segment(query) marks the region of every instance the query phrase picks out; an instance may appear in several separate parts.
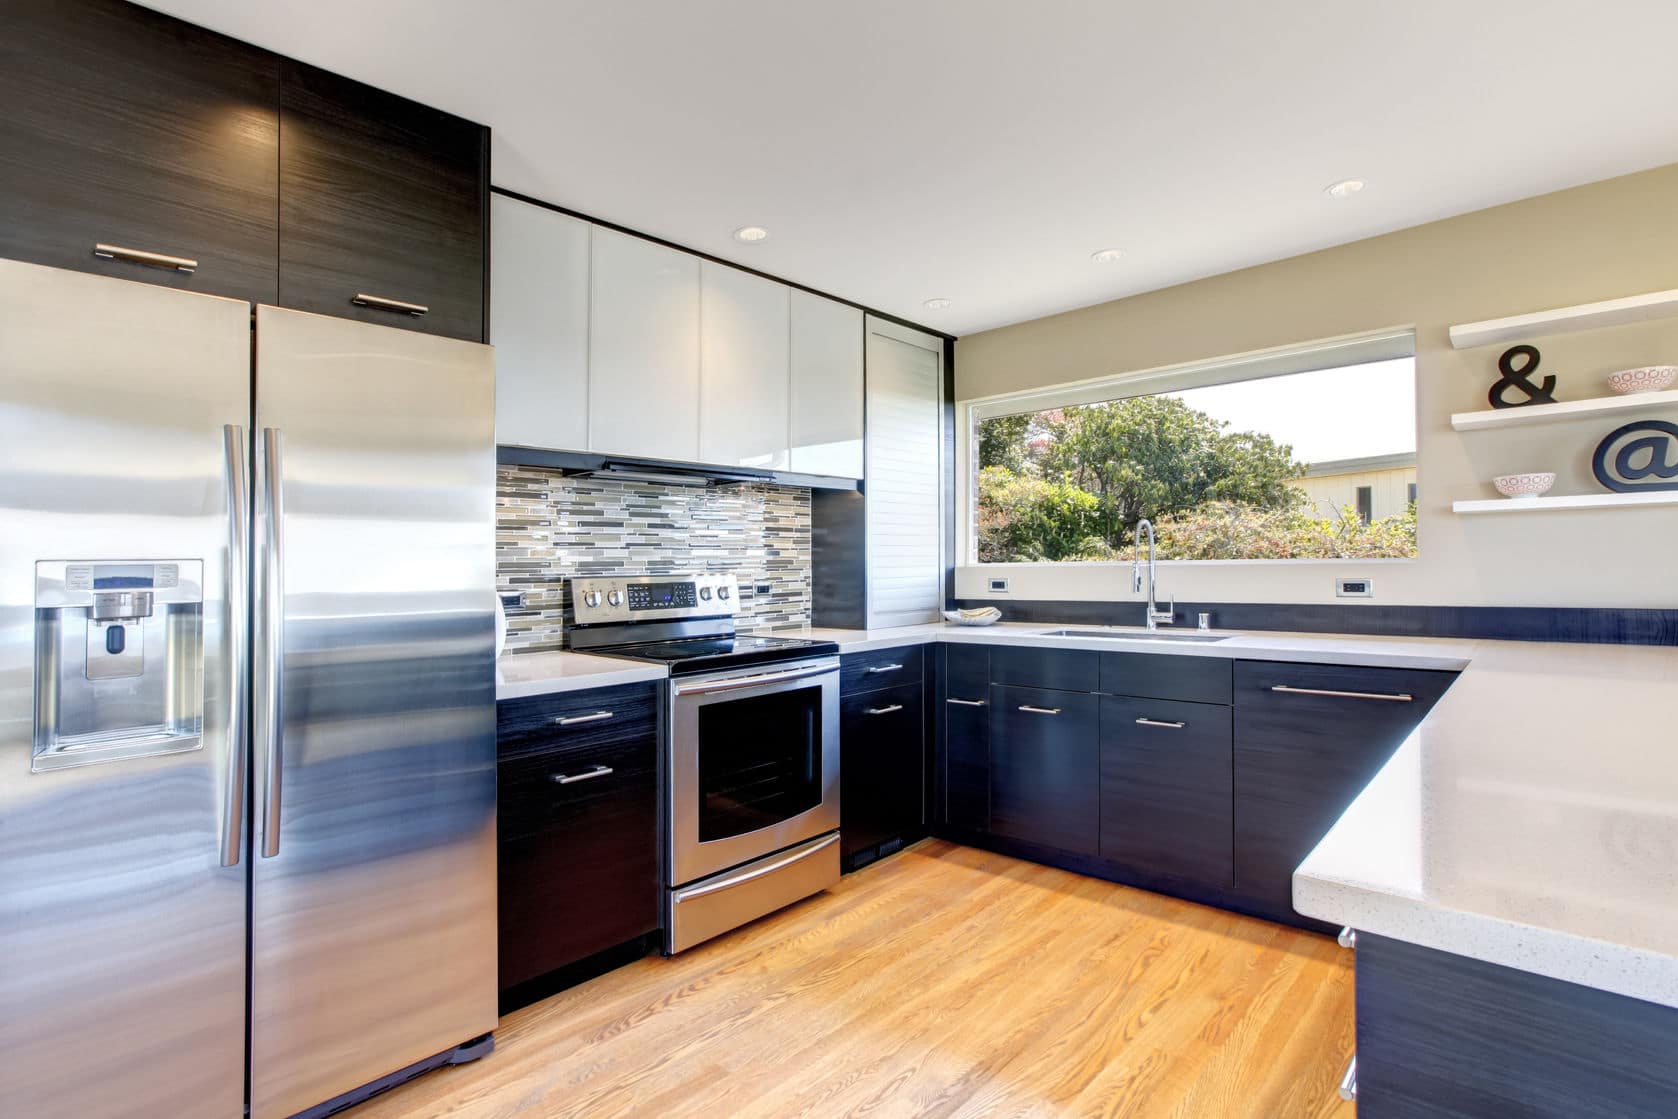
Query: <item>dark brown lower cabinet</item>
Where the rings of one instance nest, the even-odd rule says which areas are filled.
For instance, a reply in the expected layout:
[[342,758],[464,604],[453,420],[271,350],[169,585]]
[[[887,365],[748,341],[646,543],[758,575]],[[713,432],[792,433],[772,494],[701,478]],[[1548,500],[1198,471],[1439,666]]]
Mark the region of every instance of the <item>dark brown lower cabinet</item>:
[[924,707],[919,680],[902,686],[847,695],[841,698],[841,858],[846,869],[854,869],[924,834]]
[[1357,1119],[1669,1119],[1678,1112],[1678,1009],[1360,932],[1356,948]]
[[1100,857],[1151,874],[1173,877],[1222,891],[1234,885],[1232,718],[1229,707],[1205,703],[1108,697],[1101,700]]
[[990,671],[989,650],[983,646],[948,644],[937,647],[941,665],[937,689],[936,732],[939,736],[942,801],[939,820],[950,827],[975,832],[987,831],[990,823]]
[[1034,688],[993,685],[990,690],[990,833],[1066,852],[1096,856],[1099,846],[1099,695]]
[[500,703],[499,883],[500,985],[504,991],[654,932],[659,928],[662,867],[659,821],[659,685],[621,687]]

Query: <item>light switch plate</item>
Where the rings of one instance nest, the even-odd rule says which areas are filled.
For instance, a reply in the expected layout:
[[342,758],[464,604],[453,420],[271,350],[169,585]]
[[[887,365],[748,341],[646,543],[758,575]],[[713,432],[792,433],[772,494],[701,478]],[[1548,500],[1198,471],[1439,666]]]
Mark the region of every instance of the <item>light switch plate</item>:
[[1366,578],[1336,578],[1336,596],[1341,597],[1374,598],[1372,581]]
[[988,581],[988,588],[990,593],[1009,593],[1009,580],[1006,578],[990,578]]

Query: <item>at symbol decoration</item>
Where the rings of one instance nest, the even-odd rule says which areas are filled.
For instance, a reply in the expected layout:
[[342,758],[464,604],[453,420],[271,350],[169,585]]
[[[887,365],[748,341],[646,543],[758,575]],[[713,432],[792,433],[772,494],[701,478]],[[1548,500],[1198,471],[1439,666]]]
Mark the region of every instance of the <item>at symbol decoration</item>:
[[[1555,403],[1553,393],[1556,383],[1555,376],[1545,375],[1540,383],[1534,384],[1529,378],[1537,371],[1540,361],[1539,351],[1531,345],[1517,345],[1505,351],[1498,359],[1498,367],[1502,377],[1490,387],[1487,399],[1493,408],[1507,408],[1539,404]],[[1514,400],[1506,399],[1505,394],[1509,389],[1517,389],[1525,394],[1526,399]],[[1524,358],[1525,362],[1518,370],[1514,364],[1516,358]]]
[[1598,445],[1593,455],[1592,468],[1596,479],[1609,490],[1622,493],[1663,490],[1678,490],[1678,424],[1657,420],[1646,420],[1627,424],[1608,434]]

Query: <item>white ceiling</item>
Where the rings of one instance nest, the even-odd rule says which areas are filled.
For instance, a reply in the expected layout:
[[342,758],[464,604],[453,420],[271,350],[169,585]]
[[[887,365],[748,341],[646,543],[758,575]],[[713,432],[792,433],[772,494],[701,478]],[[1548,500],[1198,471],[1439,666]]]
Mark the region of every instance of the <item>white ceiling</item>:
[[[954,333],[974,332],[1678,160],[1678,4],[1668,0],[1222,0],[473,0],[147,0],[151,6],[493,126],[494,183],[768,271]],[[1334,200],[1322,188],[1350,176],[1369,181],[1362,195]],[[768,227],[772,238],[752,247],[731,240],[731,230],[748,223]],[[1093,265],[1089,254],[1107,246],[1127,251],[1119,264]],[[953,300],[942,312],[922,307],[930,296]]]

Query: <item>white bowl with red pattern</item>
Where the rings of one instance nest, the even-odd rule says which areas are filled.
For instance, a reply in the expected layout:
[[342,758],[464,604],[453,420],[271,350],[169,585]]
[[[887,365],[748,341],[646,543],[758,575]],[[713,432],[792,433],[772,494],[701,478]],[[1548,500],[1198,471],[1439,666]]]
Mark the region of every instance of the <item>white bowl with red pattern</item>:
[[1552,472],[1530,472],[1494,477],[1493,484],[1500,494],[1512,498],[1535,498],[1549,491],[1556,481],[1557,475]]
[[1678,366],[1663,365],[1632,368],[1610,374],[1607,379],[1609,386],[1616,394],[1627,394],[1658,391],[1666,389],[1678,379]]

